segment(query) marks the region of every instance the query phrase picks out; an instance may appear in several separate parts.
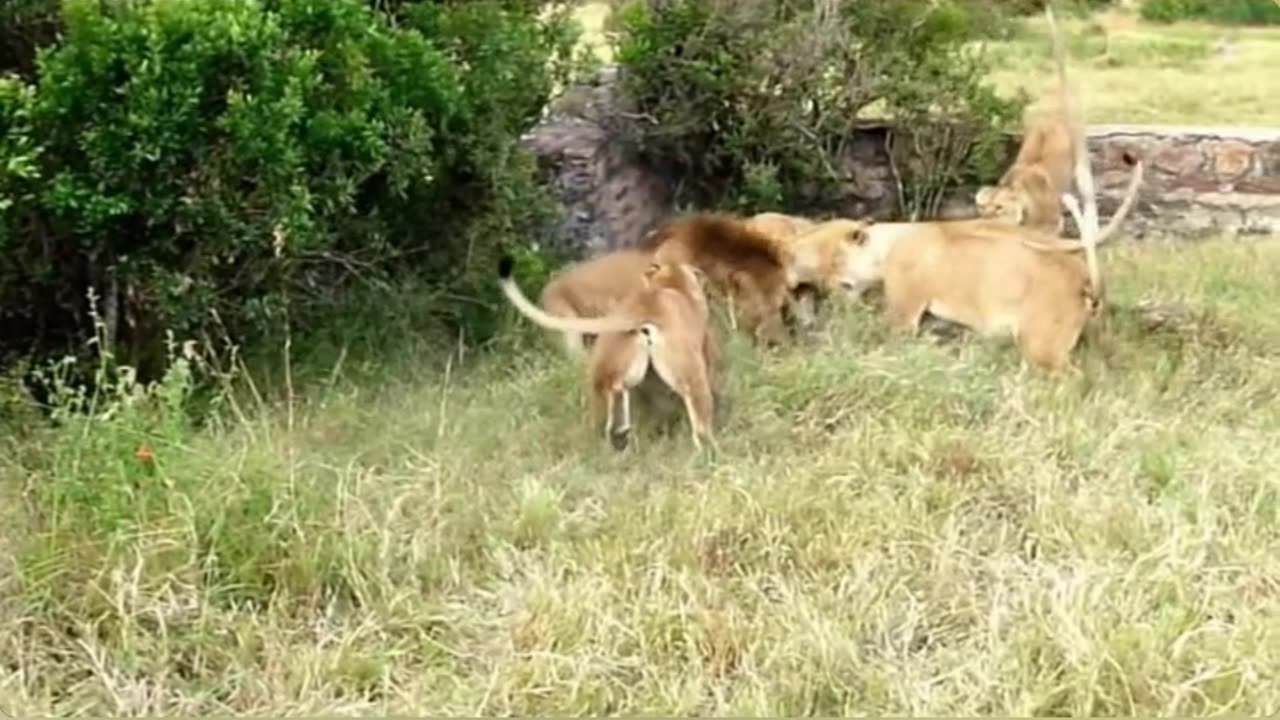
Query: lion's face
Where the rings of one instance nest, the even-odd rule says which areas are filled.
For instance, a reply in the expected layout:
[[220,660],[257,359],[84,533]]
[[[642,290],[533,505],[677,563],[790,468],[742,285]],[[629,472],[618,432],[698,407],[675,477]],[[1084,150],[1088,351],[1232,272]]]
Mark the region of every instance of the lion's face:
[[1024,219],[1026,210],[1022,199],[1017,191],[1006,187],[991,186],[980,189],[975,195],[975,203],[979,217],[1002,220],[1015,224],[1021,224]]
[[829,241],[828,252],[832,253],[834,261],[830,264],[834,269],[834,276],[828,279],[828,284],[843,289],[846,294],[856,297],[861,295],[871,280],[878,272],[878,263],[872,240],[872,220],[842,220],[832,221],[833,235]]

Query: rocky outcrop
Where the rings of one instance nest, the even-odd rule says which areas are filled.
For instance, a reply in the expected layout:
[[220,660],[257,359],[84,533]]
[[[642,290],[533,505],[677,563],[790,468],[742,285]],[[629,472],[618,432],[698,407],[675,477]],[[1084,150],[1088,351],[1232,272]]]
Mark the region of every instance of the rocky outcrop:
[[[1107,218],[1118,207],[1132,171],[1123,159],[1126,153],[1146,160],[1145,182],[1123,232],[1133,239],[1164,237],[1192,238],[1206,235],[1280,234],[1280,128],[1193,128],[1173,126],[1092,126],[1088,132],[1088,144],[1099,189],[1100,213]],[[589,82],[571,89],[549,111],[543,122],[522,139],[538,158],[543,178],[559,198],[563,211],[557,239],[560,251],[572,256],[590,255],[635,243],[673,211],[672,195],[681,178],[666,177],[660,168],[649,167],[609,134],[607,118],[626,110],[616,91],[616,68],[606,68]],[[833,215],[895,219],[898,214],[898,190],[886,150],[887,126],[864,126],[855,130],[839,166],[843,177],[842,200],[829,210]],[[973,188],[957,188],[940,212],[943,217],[973,216]],[[1016,137],[1010,144],[1010,162],[1016,149]]]
[[543,181],[553,189],[563,209],[556,249],[570,256],[590,256],[603,251],[634,244],[672,211],[672,189],[675,178],[667,178],[646,165],[606,131],[608,114],[625,110],[616,90],[616,69],[607,67],[588,82],[572,88],[552,106],[542,122],[522,138],[522,143],[537,156]]

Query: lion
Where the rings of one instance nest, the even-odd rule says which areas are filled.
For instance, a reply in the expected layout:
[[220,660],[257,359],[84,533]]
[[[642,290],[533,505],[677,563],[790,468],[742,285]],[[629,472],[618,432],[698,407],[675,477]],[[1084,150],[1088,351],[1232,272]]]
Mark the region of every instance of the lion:
[[642,287],[621,300],[606,316],[590,318],[554,316],[528,301],[512,278],[514,260],[506,255],[500,261],[498,269],[500,287],[517,310],[537,324],[556,331],[596,335],[589,362],[593,421],[598,423],[603,409],[606,437],[618,451],[627,447],[631,429],[630,391],[640,386],[652,371],[684,401],[695,447],[701,449],[703,439],[711,440],[713,430],[715,369],[719,350],[710,328],[708,304],[704,289],[707,278],[698,268],[682,263],[651,263],[640,276]]
[[870,219],[858,220],[843,218],[837,218],[810,225],[808,229],[779,242],[789,269],[789,281],[792,286],[811,285],[826,291],[848,291],[856,278],[853,271],[855,262],[866,242],[874,222]]
[[[562,317],[598,317],[606,314],[622,299],[632,295],[645,287],[644,273],[652,263],[652,252],[634,248],[623,248],[583,261],[575,263],[557,273],[544,287],[539,298],[539,304],[548,313]],[[585,358],[588,352],[588,336],[575,331],[562,331],[564,349],[570,357]]]
[[994,186],[984,186],[975,193],[974,200],[979,217],[1004,219],[1010,222],[1060,234],[1064,228],[1060,197],[1070,189],[1074,150],[1071,131],[1063,116],[1064,99],[1060,97],[1028,112],[1024,120],[1024,136],[1014,161]]
[[759,341],[773,346],[785,341],[790,286],[786,256],[767,235],[753,229],[738,216],[717,212],[699,212],[672,219],[647,239],[642,248],[653,251],[655,262],[662,264],[688,264],[700,269],[707,276],[709,287],[728,300],[731,324]]
[[763,212],[752,216],[745,221],[749,228],[766,236],[777,243],[783,243],[797,235],[812,229],[818,223],[806,218],[775,212]]
[[[904,230],[893,228],[896,235],[891,242],[881,242],[886,310],[891,327],[915,333],[925,312],[989,335],[1013,335],[1025,360],[1055,375],[1068,367],[1070,354],[1089,319],[1097,314],[1103,302],[1104,291],[1095,248],[1102,237],[1098,227],[1096,193],[1083,138],[1083,125],[1074,118],[1068,92],[1064,90],[1064,102],[1073,132],[1075,180],[1083,202],[1081,210],[1072,196],[1064,193],[1063,202],[1076,218],[1082,235],[1079,241],[1064,240],[1045,230],[998,219],[928,223]],[[1051,7],[1046,8],[1061,85],[1067,88],[1064,53]],[[1136,163],[1130,194],[1136,194],[1143,164]],[[1117,226],[1123,217],[1119,210],[1109,227]]]
[[808,222],[807,228],[795,233],[775,235],[774,240],[782,254],[787,267],[790,297],[788,308],[792,321],[804,328],[813,325],[824,298],[833,293],[847,294],[857,278],[854,271],[873,221],[837,218],[818,222]]
[[1029,237],[1051,243],[1058,238],[1038,230],[997,220],[984,223],[938,223],[903,236],[890,247],[885,260],[884,289],[887,318],[891,327],[915,334],[926,312],[941,319],[963,325],[983,335],[1013,334],[1025,359],[1050,371],[1062,370],[1087,321],[1101,301],[1090,280],[1087,264],[1080,253],[1040,248],[1020,240]]
[[[1018,228],[1027,226],[996,218],[924,221],[918,222],[878,222],[866,228],[866,237],[855,256],[849,259],[846,268],[846,288],[851,296],[862,297],[868,290],[883,285],[888,255],[893,247],[903,240],[919,235],[935,238],[940,242],[952,237],[962,237],[976,229],[988,236],[998,231],[1007,238],[1044,250],[1075,252],[1085,249],[1081,241],[1051,236],[1043,229],[1030,228],[1031,233],[1020,232]],[[1132,162],[1133,170],[1124,196],[1114,215],[1097,235],[1096,244],[1102,244],[1114,236],[1133,207],[1145,172],[1144,163],[1139,159],[1126,156],[1126,160]],[[1065,205],[1071,196],[1067,195],[1063,201]]]

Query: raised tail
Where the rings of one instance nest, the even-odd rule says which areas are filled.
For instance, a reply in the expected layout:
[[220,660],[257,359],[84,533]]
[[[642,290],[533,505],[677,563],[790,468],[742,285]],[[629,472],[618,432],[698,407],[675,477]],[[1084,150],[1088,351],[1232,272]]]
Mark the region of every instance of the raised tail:
[[522,292],[512,277],[514,266],[514,259],[509,256],[503,256],[499,262],[498,271],[500,288],[516,309],[536,324],[552,330],[598,335],[603,333],[626,332],[637,329],[641,323],[631,319],[619,317],[583,318],[557,316],[549,314],[530,301]]
[[1061,94],[1062,110],[1067,117],[1074,153],[1074,175],[1083,206],[1078,222],[1081,242],[1083,246],[1091,285],[1095,293],[1102,294],[1102,283],[1096,246],[1099,241],[1099,231],[1095,184],[1090,167],[1082,116],[1078,104],[1072,96],[1066,70],[1065,52],[1060,30],[1057,25],[1051,0],[1044,6],[1052,40],[1054,58],[1059,82],[1062,89]]
[[[1117,211],[1097,236],[1097,245],[1103,243],[1115,233],[1133,206],[1144,172],[1144,166],[1140,159],[1134,162],[1134,170],[1124,198]],[[1023,243],[1038,250],[1049,252],[1075,252],[1086,248],[1083,240],[1044,237],[1032,238],[1024,236]],[[1084,222],[1080,205],[1074,196],[1065,192],[1060,199],[1071,215],[1078,228],[1083,226]]]
[[[1100,244],[1104,242],[1115,233],[1131,209],[1136,199],[1144,174],[1144,164],[1139,158],[1135,163],[1130,182],[1126,190],[1126,194],[1121,204],[1106,226],[1101,230],[1097,237],[1097,243]],[[1079,226],[1079,218],[1076,225]]]

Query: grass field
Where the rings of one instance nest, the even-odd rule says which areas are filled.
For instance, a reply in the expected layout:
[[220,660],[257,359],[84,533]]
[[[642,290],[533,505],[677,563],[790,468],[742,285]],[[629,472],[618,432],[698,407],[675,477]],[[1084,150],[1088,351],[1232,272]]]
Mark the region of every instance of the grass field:
[[[725,387],[731,403],[716,453],[694,454],[679,416],[664,426],[640,415],[638,449],[616,455],[582,418],[581,373],[525,329],[507,334],[514,346],[441,373],[425,346],[366,364],[349,358],[332,376],[287,394],[285,378],[257,378],[262,400],[240,391],[205,428],[187,428],[165,404],[181,384],[125,403],[100,402],[100,420],[6,435],[0,498],[0,711],[6,715],[235,713],[562,714],[1175,714],[1280,712],[1280,424],[1280,247],[1273,242],[1119,246],[1103,254],[1115,314],[1100,340],[1078,353],[1084,376],[1056,382],[1023,370],[1008,344],[890,338],[875,315],[850,307],[804,346],[766,355],[731,341]],[[1130,310],[1142,299],[1184,304],[1189,313],[1174,329],[1147,329]],[[139,441],[154,450],[153,467],[133,457]]]
[[[1275,68],[1280,66],[1280,28],[1227,28],[1200,23],[1154,25],[1141,21],[1132,7],[1124,7],[1085,19],[1064,19],[1073,80],[1083,90],[1088,121],[1095,123],[1187,124],[1198,125],[1280,125],[1280,102],[1276,102]],[[991,81],[1006,95],[1024,89],[1034,98],[1053,89],[1050,44],[1044,19],[1036,16],[1025,21],[1017,39],[987,45],[1001,70],[992,74]],[[576,14],[584,30],[583,43],[607,61],[613,55],[602,30],[609,13],[607,2],[585,2]]]
[[[1280,103],[1275,102],[1274,68],[1280,67],[1280,28],[1227,28],[1198,23],[1180,23],[1169,26],[1145,24],[1131,11],[1111,11],[1086,20],[1071,20],[1064,22],[1073,79],[1084,95],[1089,122],[1212,125],[1280,125]],[[1021,87],[1036,97],[1053,89],[1049,36],[1043,17],[1026,20],[1019,39],[990,46],[1000,69],[991,79],[1000,90],[1010,93]]]

